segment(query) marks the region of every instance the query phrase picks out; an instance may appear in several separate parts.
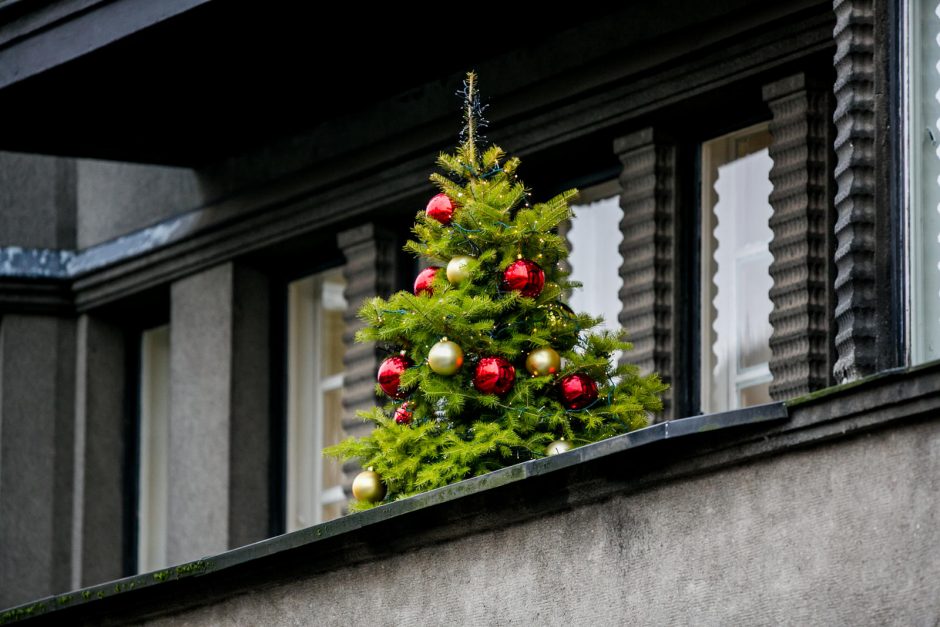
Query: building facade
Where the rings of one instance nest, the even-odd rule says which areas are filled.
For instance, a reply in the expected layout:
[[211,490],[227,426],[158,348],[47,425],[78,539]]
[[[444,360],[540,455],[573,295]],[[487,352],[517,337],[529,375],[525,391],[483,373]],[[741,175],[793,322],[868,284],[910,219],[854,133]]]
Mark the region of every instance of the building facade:
[[[723,495],[742,534],[718,534],[727,549],[738,536],[755,564],[771,565],[746,510],[727,490],[749,486],[748,460],[767,457],[755,471],[785,504],[821,507],[829,493],[798,470],[821,466],[844,487],[837,512],[786,519],[795,531],[864,513],[850,505],[866,455],[895,460],[921,481],[936,485],[940,453],[937,423],[927,417],[940,382],[930,363],[940,357],[939,191],[937,5],[918,0],[755,1],[641,3],[574,16],[533,16],[511,8],[503,20],[526,25],[524,38],[474,26],[474,46],[448,46],[384,10],[364,25],[349,11],[327,38],[322,17],[309,8],[244,6],[215,0],[20,2],[0,6],[0,106],[7,111],[0,156],[0,606],[46,615],[29,602],[57,594],[63,610],[92,623],[110,614],[135,621],[132,582],[143,573],[202,574],[209,555],[229,570],[207,584],[177,582],[180,597],[279,581],[262,553],[225,552],[292,531],[270,550],[288,561],[319,555],[313,529],[340,534],[311,572],[341,569],[344,552],[385,529],[403,531],[392,514],[325,523],[341,516],[353,469],[321,459],[321,447],[367,428],[354,413],[373,404],[378,348],[353,343],[362,301],[410,287],[419,265],[401,250],[415,216],[435,191],[428,180],[437,152],[451,148],[460,125],[456,92],[466,68],[476,68],[489,104],[487,138],[523,159],[522,176],[539,199],[575,186],[582,190],[567,231],[573,276],[588,286],[570,302],[628,330],[635,349],[621,357],[670,382],[659,432],[663,442],[679,419],[705,415],[730,431],[655,455],[623,445],[609,454],[641,467],[648,481],[628,488],[610,479],[610,458],[584,452],[573,470],[547,465],[573,491],[569,508],[603,540],[575,545],[583,552],[617,545],[616,532],[632,523],[598,501],[654,511],[642,486],[678,482],[658,494],[662,508],[696,506],[694,481]],[[564,509],[536,475],[488,495],[482,487],[467,499],[468,521],[492,508],[526,547],[547,530],[504,511],[518,497],[549,519]],[[483,537],[494,546],[507,539],[473,521],[478,536],[462,536],[457,511],[432,499],[418,502],[430,527],[438,525],[455,561]],[[855,441],[830,451],[830,421],[884,437],[886,450]],[[426,568],[434,557],[410,558],[360,548],[352,562]],[[785,579],[792,595],[835,574],[839,552],[819,572]],[[937,498],[920,495],[903,524],[927,525],[938,510]],[[932,534],[915,536],[924,573],[938,570]],[[280,612],[304,617],[297,590],[281,586]],[[194,621],[257,617],[250,603],[228,616],[210,608]],[[140,592],[147,616],[159,614],[161,592]],[[885,525],[898,504],[886,496],[872,515]],[[879,559],[901,560],[901,541],[884,543]],[[838,543],[846,564],[865,570],[861,555]],[[938,609],[914,594],[912,616]],[[103,601],[102,583],[132,600]],[[648,537],[665,542],[669,513]],[[678,614],[637,614],[640,623],[688,615]],[[501,622],[498,610],[462,617]],[[718,585],[731,603],[735,583],[724,579]],[[793,494],[792,476],[808,484],[804,495]],[[358,53],[336,59],[339,45],[353,45]],[[784,606],[753,619],[785,618]],[[931,588],[911,573],[918,595]],[[590,573],[572,565],[573,581]]]

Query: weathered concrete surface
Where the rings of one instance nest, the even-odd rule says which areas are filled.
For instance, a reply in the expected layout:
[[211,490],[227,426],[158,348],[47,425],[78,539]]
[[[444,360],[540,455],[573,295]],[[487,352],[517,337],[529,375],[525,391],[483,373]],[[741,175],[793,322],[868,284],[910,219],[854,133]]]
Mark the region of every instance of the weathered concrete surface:
[[0,246],[53,249],[61,248],[70,249],[75,247],[75,227],[76,205],[74,160],[36,155],[6,152],[0,152]]
[[124,573],[124,554],[127,530],[125,504],[126,473],[134,472],[125,462],[129,445],[125,412],[125,330],[113,322],[91,315],[83,315],[78,319],[76,344],[75,453],[74,480],[74,515],[72,527],[72,588],[121,577]]
[[145,227],[183,212],[199,207],[204,200],[197,174],[191,169],[93,160],[77,160],[77,244],[79,248],[85,248]]
[[171,409],[169,429],[167,563],[179,563],[262,539],[268,535],[270,428],[268,417],[268,319],[266,278],[250,269],[227,263],[174,283],[171,292]]
[[505,528],[427,546],[373,563],[365,563],[242,594],[214,605],[152,621],[151,625],[456,624],[658,625],[797,624],[936,624],[940,611],[940,421],[934,420],[748,463],[547,516]]
[[0,320],[0,606],[7,606],[71,587],[69,576],[72,504],[73,437],[72,413],[74,388],[74,321],[48,316],[5,315]]
[[[64,158],[0,151],[0,246],[47,249],[83,249],[121,236],[201,206],[206,198],[198,173],[192,169],[92,160]],[[219,216],[204,216],[204,221],[211,221]]]
[[173,284],[171,291],[170,385],[171,393],[169,428],[167,547],[167,563],[185,561],[193,556],[223,551],[228,548],[228,513],[230,401],[231,397],[232,265],[225,264]]

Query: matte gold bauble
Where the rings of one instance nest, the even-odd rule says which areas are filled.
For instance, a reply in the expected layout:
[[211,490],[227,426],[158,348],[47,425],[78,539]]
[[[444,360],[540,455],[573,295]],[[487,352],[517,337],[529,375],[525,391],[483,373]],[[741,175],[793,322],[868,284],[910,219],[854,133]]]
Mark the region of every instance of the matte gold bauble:
[[556,373],[560,370],[561,360],[560,355],[553,349],[549,347],[543,347],[530,352],[526,360],[526,368],[531,375],[536,376],[542,376]]
[[456,373],[462,365],[464,360],[464,355],[460,346],[445,337],[431,348],[428,355],[428,365],[435,373],[446,376],[450,376]]
[[552,442],[546,447],[546,455],[550,456],[555,455],[569,451],[572,447],[571,443],[563,438]]
[[359,473],[354,480],[352,487],[353,496],[358,500],[374,503],[384,499],[386,492],[386,487],[379,474],[375,472],[371,469]]
[[474,260],[471,256],[459,255],[452,258],[447,265],[446,274],[449,282],[453,284],[461,283],[469,278],[469,263]]

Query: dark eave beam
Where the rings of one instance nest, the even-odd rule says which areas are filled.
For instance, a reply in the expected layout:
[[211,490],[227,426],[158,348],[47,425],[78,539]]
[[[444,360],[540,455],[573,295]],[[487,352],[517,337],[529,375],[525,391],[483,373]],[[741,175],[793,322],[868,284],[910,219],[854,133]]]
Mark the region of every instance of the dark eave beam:
[[[0,90],[88,54],[206,3],[211,0],[115,0],[93,4],[77,1],[55,3],[62,6],[60,12],[53,13],[51,23],[41,24],[24,16],[2,25],[3,13],[0,13]],[[8,13],[17,5],[7,5]]]

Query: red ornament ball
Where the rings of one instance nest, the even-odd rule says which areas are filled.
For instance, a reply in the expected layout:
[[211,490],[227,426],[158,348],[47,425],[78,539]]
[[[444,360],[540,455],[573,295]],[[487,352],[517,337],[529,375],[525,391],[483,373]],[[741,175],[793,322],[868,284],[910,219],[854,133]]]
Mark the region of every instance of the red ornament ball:
[[504,270],[502,285],[505,291],[519,291],[523,297],[536,297],[543,289],[545,281],[545,274],[541,267],[531,260],[520,259],[512,263]]
[[438,221],[445,226],[451,223],[454,211],[454,205],[451,199],[445,193],[440,193],[431,198],[427,206],[426,211],[427,216]]
[[506,394],[512,387],[515,377],[515,368],[510,362],[501,357],[488,357],[480,360],[475,371],[473,380],[474,388],[483,393],[501,395]]
[[377,379],[382,390],[390,397],[396,399],[401,399],[408,395],[406,391],[401,390],[399,386],[401,374],[411,365],[411,361],[405,356],[397,355],[383,361],[379,368]]
[[590,377],[584,374],[576,373],[564,377],[560,380],[559,385],[562,398],[562,404],[568,409],[572,410],[581,409],[593,403],[598,398],[598,390],[596,382]]
[[416,296],[426,292],[430,295],[433,294],[432,284],[437,272],[441,267],[431,266],[421,271],[416,278],[414,285],[413,292]]
[[406,402],[399,406],[394,415],[395,423],[402,425],[407,425],[412,421],[413,413],[409,402]]

